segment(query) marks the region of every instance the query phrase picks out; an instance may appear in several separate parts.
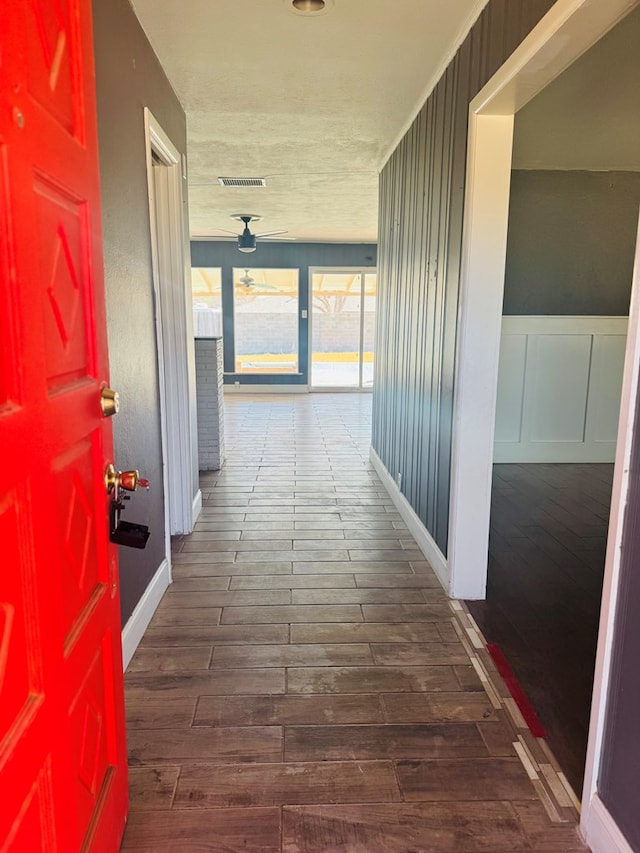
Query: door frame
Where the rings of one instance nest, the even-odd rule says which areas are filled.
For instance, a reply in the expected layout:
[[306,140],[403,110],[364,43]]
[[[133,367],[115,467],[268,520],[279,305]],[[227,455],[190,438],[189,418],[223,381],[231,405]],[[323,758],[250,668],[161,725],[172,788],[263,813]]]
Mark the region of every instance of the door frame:
[[[183,161],[180,153],[149,109],[144,107],[144,116],[147,178],[149,206],[159,385],[165,527],[165,556],[171,568],[171,535],[190,533],[202,506],[202,497],[194,476],[194,457],[198,455],[193,440],[191,416],[195,402],[192,398],[189,370],[189,345],[193,346],[191,306],[187,304],[188,292],[186,282],[187,259],[184,252]],[[163,192],[158,191],[154,175],[153,154],[158,158],[165,172],[167,181]],[[160,227],[169,235],[169,241],[161,244],[158,237]],[[166,222],[158,221],[158,209],[167,214]],[[183,287],[167,286],[167,275],[171,282],[181,282]]]
[[[364,298],[365,276],[369,274],[377,274],[377,267],[357,266],[341,266],[337,267],[323,266],[309,266],[308,271],[308,314],[308,385],[310,392],[321,393],[325,392],[332,393],[342,392],[347,393],[372,393],[373,387],[369,388],[363,387],[363,365],[364,329]],[[341,274],[361,273],[361,307],[360,318],[359,383],[357,387],[330,386],[314,386],[312,382],[313,365],[313,320],[314,316],[313,301],[313,276],[320,273]]]
[[[637,5],[639,0],[609,0],[605,3],[593,3],[588,0],[558,0],[470,104],[466,186],[454,414],[448,560],[449,590],[452,597],[477,599],[486,597],[486,585],[493,449],[508,216],[514,114],[545,87]],[[637,273],[633,289],[625,363],[625,374],[612,499],[612,512],[607,552],[592,718],[585,781],[582,829],[595,852],[621,850],[625,847],[595,847],[594,825],[604,819],[596,793],[603,714],[605,706],[617,585],[616,553],[624,494],[624,459],[631,440],[632,401],[637,387],[637,363],[640,350],[640,301]]]

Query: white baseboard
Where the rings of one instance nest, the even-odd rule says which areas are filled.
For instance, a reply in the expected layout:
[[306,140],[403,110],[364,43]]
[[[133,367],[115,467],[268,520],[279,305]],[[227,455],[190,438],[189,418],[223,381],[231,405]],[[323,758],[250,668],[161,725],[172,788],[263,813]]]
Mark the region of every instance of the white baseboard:
[[449,595],[450,575],[447,560],[428,531],[396,484],[375,450],[370,448],[370,459],[382,482],[416,542],[426,559],[433,569],[445,590]]
[[123,667],[125,671],[139,644],[146,629],[171,581],[170,565],[166,557],[160,565],[144,593],[127,622],[122,632]]
[[224,393],[254,394],[259,393],[272,394],[292,394],[301,393],[306,394],[310,390],[308,385],[262,384],[228,384],[224,383]]
[[629,844],[599,796],[595,793],[587,809],[584,809],[581,824],[581,828],[586,841],[593,853],[633,853],[633,849]]
[[203,504],[202,492],[199,488],[192,502],[192,526],[196,526],[195,525],[198,519],[202,510]]

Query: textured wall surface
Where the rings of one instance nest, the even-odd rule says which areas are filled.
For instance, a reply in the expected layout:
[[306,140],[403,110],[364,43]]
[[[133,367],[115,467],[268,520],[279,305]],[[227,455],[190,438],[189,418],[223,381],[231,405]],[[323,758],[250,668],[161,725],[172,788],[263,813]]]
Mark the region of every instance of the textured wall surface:
[[120,469],[136,468],[151,481],[151,492],[135,494],[127,507],[126,520],[149,524],[152,534],[144,551],[120,548],[121,600],[124,625],[164,557],[164,508],[158,379],[143,109],[147,105],[181,153],[186,151],[186,125],[184,113],[127,0],[94,0],[93,6],[104,253],[111,383],[121,396],[121,412],[114,418],[115,462]]
[[513,148],[513,168],[555,170],[565,169],[631,171],[640,171],[640,111],[637,104],[640,85],[640,6],[614,27],[575,62],[519,111],[515,118]]
[[201,471],[220,470],[224,461],[224,407],[223,384],[223,348],[221,339],[197,339],[195,345],[198,424],[198,439],[199,467]]
[[443,552],[447,551],[454,378],[467,136],[468,107],[471,100],[551,6],[553,0],[490,0],[456,55],[381,174],[378,264],[379,282],[377,344],[374,403],[373,446],[392,476],[402,473],[402,491]]
[[640,200],[640,173],[630,172],[539,171],[513,171],[512,177],[505,279],[504,314],[587,315],[624,316],[628,313]]
[[[309,267],[332,267],[345,268],[376,267],[377,249],[376,244],[343,244],[259,242],[255,253],[249,254],[240,253],[235,242],[205,241],[193,241],[191,245],[191,259],[193,267],[222,267],[223,324],[225,372],[231,375],[235,368],[234,359],[235,345],[232,308],[233,304],[233,268],[299,268],[299,311],[309,310]],[[225,383],[256,384],[307,384],[309,351],[308,342],[308,319],[300,319],[298,347],[300,375],[255,375],[239,374],[225,376]]]

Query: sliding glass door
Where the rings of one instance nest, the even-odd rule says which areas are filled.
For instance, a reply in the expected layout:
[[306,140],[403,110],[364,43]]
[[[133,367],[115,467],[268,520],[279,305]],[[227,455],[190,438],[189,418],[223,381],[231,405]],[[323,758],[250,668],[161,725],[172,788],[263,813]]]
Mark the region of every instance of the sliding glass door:
[[310,299],[311,317],[310,340],[311,370],[310,383],[313,389],[349,389],[360,390],[372,388],[375,344],[376,271],[372,269],[312,269],[310,271]]

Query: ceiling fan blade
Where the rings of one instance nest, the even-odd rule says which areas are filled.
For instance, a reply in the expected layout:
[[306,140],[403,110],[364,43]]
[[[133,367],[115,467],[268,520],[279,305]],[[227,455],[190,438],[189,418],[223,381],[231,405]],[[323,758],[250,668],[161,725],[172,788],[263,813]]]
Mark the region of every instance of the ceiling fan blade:
[[231,231],[226,229],[217,228],[219,229],[214,229],[217,231],[232,235],[236,237],[240,235],[235,231]]
[[292,237],[271,237],[266,239],[272,239],[274,242],[279,241],[294,241],[298,238]]
[[261,237],[259,238],[265,237],[288,233],[287,232],[286,230],[276,230],[278,231],[267,232],[263,232],[255,235],[257,237]]

